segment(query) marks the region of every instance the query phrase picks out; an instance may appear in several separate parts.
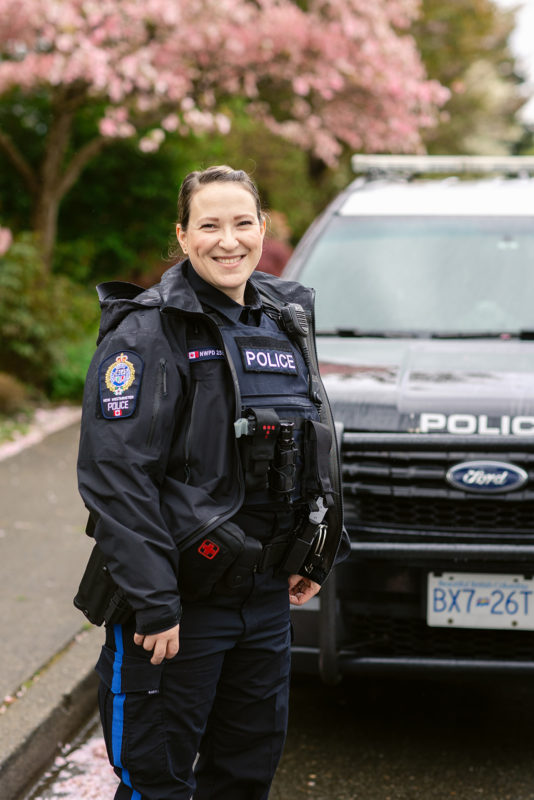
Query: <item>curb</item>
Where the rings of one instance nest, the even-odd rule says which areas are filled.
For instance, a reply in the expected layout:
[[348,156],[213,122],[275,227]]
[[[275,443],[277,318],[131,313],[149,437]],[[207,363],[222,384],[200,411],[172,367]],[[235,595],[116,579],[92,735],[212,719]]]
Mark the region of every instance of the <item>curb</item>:
[[25,793],[29,792],[64,744],[68,743],[92,714],[96,712],[98,679],[94,669],[102,642],[102,631],[98,628],[92,627],[77,635],[71,643],[48,663],[31,683],[28,689],[13,705],[8,707],[0,727],[0,797],[4,800],[21,800]]
[[0,461],[13,456],[25,449],[39,443],[50,434],[55,433],[81,420],[81,407],[60,406],[52,409],[37,409],[33,420],[27,433],[18,436],[14,439],[0,444]]

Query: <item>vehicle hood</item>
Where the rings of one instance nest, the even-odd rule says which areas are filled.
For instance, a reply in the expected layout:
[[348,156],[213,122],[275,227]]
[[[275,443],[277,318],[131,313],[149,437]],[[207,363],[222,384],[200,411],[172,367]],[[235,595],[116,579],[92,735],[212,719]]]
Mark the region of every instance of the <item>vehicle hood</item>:
[[498,434],[503,433],[534,434],[534,343],[505,340],[428,340],[356,338],[317,336],[317,344],[321,372],[335,418],[349,430],[370,431],[476,433]]

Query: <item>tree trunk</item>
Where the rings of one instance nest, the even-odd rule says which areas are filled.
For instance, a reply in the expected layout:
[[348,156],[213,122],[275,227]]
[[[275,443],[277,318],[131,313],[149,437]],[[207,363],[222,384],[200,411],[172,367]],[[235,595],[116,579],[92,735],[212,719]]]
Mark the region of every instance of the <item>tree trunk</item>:
[[34,230],[38,234],[45,272],[51,271],[57,234],[59,209],[62,199],[74,184],[86,165],[104,146],[109,140],[99,136],[88,142],[66,163],[65,159],[71,139],[72,128],[76,113],[86,100],[86,86],[74,85],[60,88],[52,103],[52,121],[47,139],[46,148],[39,175],[39,183],[34,210]]
[[45,153],[38,174],[19,150],[13,140],[0,129],[0,149],[4,151],[26,183],[29,191],[34,199],[33,228],[38,237],[45,274],[51,271],[57,234],[59,209],[62,199],[78,179],[86,164],[102,150],[104,146],[114,140],[98,136],[89,141],[74,154],[68,163],[64,163],[70,142],[73,122],[77,111],[85,103],[87,89],[83,84],[69,86],[60,88],[52,101],[52,121],[46,143]]
[[[59,209],[63,198],[76,182],[84,168],[111,140],[99,136],[85,144],[71,159],[63,170],[62,162],[59,158],[60,152],[56,138],[56,147],[53,154],[49,156],[50,144],[43,165],[42,174],[45,178],[42,182],[37,196],[34,213],[34,229],[38,235],[42,254],[44,268],[47,272],[51,270],[57,234]],[[64,120],[63,135],[70,134],[71,120],[68,126]],[[67,146],[68,138],[64,143],[64,150]]]
[[34,229],[38,237],[38,244],[42,258],[44,271],[48,274],[51,270],[57,233],[59,207],[61,198],[58,195],[57,191],[51,185],[42,185],[37,198],[34,214]]
[[53,106],[53,115],[39,177],[39,189],[34,212],[34,229],[38,235],[44,269],[47,273],[51,270],[54,247],[56,241],[59,206],[61,198],[60,189],[64,159],[70,140],[75,109],[66,92],[61,91],[55,99]]

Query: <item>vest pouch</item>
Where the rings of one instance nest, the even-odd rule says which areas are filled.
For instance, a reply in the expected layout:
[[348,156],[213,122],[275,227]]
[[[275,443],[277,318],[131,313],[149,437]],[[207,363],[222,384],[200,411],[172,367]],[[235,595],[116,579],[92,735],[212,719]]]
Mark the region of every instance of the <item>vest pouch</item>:
[[261,560],[263,549],[261,542],[253,537],[245,536],[244,548],[234,562],[225,573],[223,577],[215,587],[215,594],[232,594],[242,586],[246,584],[247,579],[256,571]]
[[306,498],[324,497],[327,506],[333,505],[333,490],[330,478],[330,454],[332,443],[332,433],[326,424],[313,420],[304,420],[304,460],[303,483],[303,493]]
[[227,520],[204,537],[196,539],[193,544],[180,551],[178,575],[178,588],[183,599],[187,601],[194,601],[209,597],[217,584],[242,553],[245,548],[245,534],[240,527]]
[[275,452],[276,443],[280,428],[280,420],[275,410],[271,408],[248,408],[244,410],[242,420],[247,424],[247,430],[239,433],[239,448],[245,480],[245,492],[252,492],[266,490],[268,485],[269,471]]

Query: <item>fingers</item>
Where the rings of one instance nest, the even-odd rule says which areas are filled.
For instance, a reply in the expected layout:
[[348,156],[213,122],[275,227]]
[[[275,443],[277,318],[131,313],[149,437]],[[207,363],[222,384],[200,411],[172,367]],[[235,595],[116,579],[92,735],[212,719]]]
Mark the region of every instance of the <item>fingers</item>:
[[[155,665],[159,665],[164,659],[166,655],[167,647],[167,641],[161,638],[156,638],[153,648],[153,654],[151,659],[151,663]],[[146,644],[144,644],[145,649],[150,650],[151,648],[146,646]]]
[[171,659],[178,653],[179,647],[179,626],[176,626],[171,629],[155,634],[144,635],[136,633],[134,635],[134,643],[137,645],[142,645],[143,649],[149,652],[154,651],[150,660],[152,664],[157,665],[161,664],[164,659]]
[[314,596],[320,591],[320,585],[310,579],[297,575],[291,575],[288,580],[289,588],[289,600],[292,605],[302,605],[309,601]]

